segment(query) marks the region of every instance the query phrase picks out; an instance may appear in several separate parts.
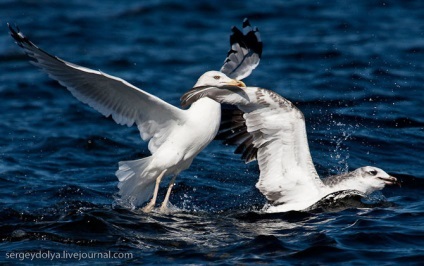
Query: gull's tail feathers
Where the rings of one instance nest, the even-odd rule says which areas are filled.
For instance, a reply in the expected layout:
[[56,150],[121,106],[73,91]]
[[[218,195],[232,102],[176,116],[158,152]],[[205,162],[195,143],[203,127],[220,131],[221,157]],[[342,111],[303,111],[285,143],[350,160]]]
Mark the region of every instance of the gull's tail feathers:
[[120,198],[117,200],[118,204],[133,209],[137,208],[152,197],[154,189],[156,178],[160,173],[157,171],[149,171],[148,168],[152,159],[152,156],[145,158],[136,160],[119,162],[119,168],[115,173],[119,181],[118,185]]

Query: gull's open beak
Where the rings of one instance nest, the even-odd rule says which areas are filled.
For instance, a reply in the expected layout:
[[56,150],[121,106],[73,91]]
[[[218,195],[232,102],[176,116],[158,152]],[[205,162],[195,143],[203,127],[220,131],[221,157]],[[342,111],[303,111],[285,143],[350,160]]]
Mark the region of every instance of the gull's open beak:
[[395,184],[399,185],[399,187],[401,186],[400,182],[397,180],[398,179],[392,176],[388,176],[390,177],[377,177],[382,180],[383,180],[385,184],[390,185],[395,185]]
[[229,82],[225,84],[231,86],[243,87],[245,88],[246,86],[244,82],[237,80],[233,79]]

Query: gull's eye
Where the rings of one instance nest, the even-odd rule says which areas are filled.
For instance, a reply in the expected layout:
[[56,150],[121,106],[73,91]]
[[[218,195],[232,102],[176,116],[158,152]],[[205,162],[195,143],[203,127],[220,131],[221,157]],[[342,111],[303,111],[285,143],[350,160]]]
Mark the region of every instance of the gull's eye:
[[370,173],[370,174],[374,176],[377,175],[377,171],[376,170],[372,170],[368,172]]
[[215,80],[219,80],[220,78],[221,77],[217,75],[213,77]]

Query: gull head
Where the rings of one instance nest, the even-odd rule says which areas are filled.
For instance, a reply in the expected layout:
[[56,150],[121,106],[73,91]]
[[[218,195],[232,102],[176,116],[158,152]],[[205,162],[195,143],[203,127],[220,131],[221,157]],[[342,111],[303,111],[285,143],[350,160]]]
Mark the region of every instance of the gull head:
[[193,88],[184,94],[181,98],[181,103],[182,107],[186,107],[190,105],[201,98],[208,97],[218,102],[222,102],[224,99],[228,100],[228,96],[232,96],[239,95],[236,93],[241,93],[242,89],[247,86],[241,81],[230,78],[223,73],[218,71],[208,71],[201,76],[196,83]]
[[236,80],[230,78],[223,73],[218,71],[209,71],[205,73],[204,73],[198,80],[194,86],[194,88],[207,87],[215,87],[220,88],[228,86],[245,87],[247,86],[241,81]]
[[389,185],[400,184],[395,177],[391,176],[381,169],[376,167],[369,166],[365,166],[355,170],[358,174],[358,178],[360,182],[364,187],[362,192],[366,194],[370,194],[374,191],[384,189],[385,185]]

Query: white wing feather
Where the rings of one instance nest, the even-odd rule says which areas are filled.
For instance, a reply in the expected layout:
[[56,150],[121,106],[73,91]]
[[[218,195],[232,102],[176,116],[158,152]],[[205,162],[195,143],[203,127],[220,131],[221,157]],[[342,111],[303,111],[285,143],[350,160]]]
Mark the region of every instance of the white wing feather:
[[40,49],[20,33],[15,31],[10,26],[11,35],[30,57],[34,59],[32,63],[47,73],[52,79],[57,80],[60,84],[64,86],[79,100],[87,104],[107,117],[111,116],[116,123],[123,125],[131,126],[136,123],[140,132],[141,136],[144,141],[151,139],[149,143],[149,149],[152,153],[166,140],[169,127],[185,119],[185,115],[184,111],[167,103],[159,98],[139,89],[121,78],[116,77],[71,63],[51,55]]
[[299,188],[306,193],[319,193],[319,188],[324,186],[318,175],[313,164],[308,145],[304,118],[302,112],[298,109],[289,101],[271,91],[259,88],[254,88],[248,87],[243,90],[249,95],[250,102],[245,105],[237,105],[241,110],[245,112],[244,117],[246,121],[247,130],[253,137],[253,146],[258,149],[257,158],[260,170],[260,178],[256,185],[259,190],[272,202],[276,204],[287,202],[294,198],[298,198],[296,189]]

